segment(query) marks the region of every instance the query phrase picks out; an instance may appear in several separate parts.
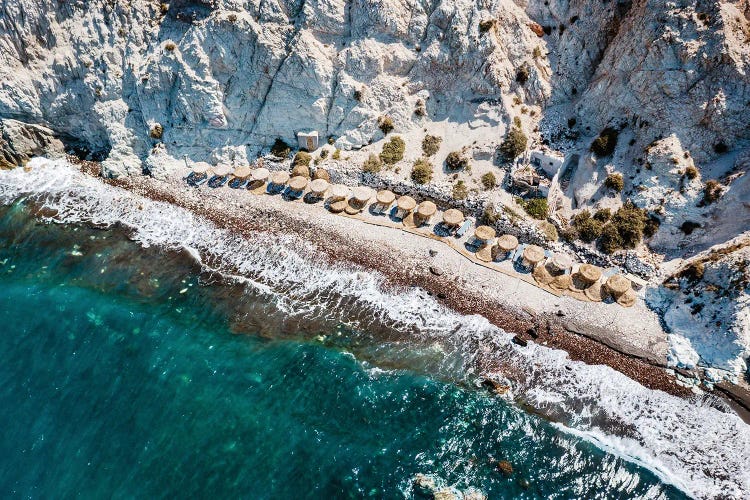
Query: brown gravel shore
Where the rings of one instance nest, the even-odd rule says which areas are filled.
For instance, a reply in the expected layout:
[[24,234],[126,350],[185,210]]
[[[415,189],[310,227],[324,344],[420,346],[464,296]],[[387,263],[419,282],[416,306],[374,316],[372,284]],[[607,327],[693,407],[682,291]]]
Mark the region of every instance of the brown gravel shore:
[[[303,219],[295,210],[281,210],[276,204],[256,202],[241,206],[241,217],[234,205],[217,202],[215,194],[188,188],[180,181],[159,181],[146,177],[132,177],[106,181],[154,200],[176,204],[208,219],[218,226],[243,234],[249,234],[256,231],[278,231],[294,233],[312,243],[318,251],[332,261],[344,260],[368,269],[376,270],[386,277],[389,284],[395,287],[420,286],[446,306],[462,314],[479,314],[498,326],[520,338],[567,351],[572,359],[591,364],[603,364],[617,370],[647,387],[683,397],[693,394],[690,389],[677,383],[676,379],[665,370],[663,364],[647,357],[620,352],[588,333],[578,322],[574,331],[566,327],[566,317],[564,312],[535,311],[527,307],[509,307],[507,301],[498,300],[490,294],[476,293],[475,287],[468,286],[459,273],[440,270],[436,274],[429,255],[408,255],[399,247],[391,246],[388,258],[383,258],[383,245],[365,245],[314,217]],[[225,188],[223,196],[231,192]]]

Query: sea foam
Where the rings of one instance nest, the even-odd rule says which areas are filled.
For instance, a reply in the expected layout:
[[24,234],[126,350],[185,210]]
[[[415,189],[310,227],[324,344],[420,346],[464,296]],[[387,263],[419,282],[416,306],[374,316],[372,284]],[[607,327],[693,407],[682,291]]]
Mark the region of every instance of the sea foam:
[[[132,239],[144,245],[187,251],[206,268],[234,277],[270,297],[285,314],[346,321],[354,328],[366,329],[369,324],[382,324],[441,343],[443,349],[461,356],[461,367],[470,377],[477,356],[495,356],[500,364],[511,365],[525,375],[512,389],[522,401],[560,417],[560,428],[649,469],[665,481],[696,497],[750,497],[750,429],[736,415],[646,388],[611,368],[571,361],[565,352],[530,343],[526,348],[511,344],[509,335],[480,316],[462,316],[446,308],[418,288],[390,292],[382,275],[351,266],[329,264],[316,257],[312,247],[294,235],[258,233],[248,238],[227,231],[180,207],[143,198],[85,175],[66,162],[33,159],[29,173],[20,169],[0,172],[0,203],[7,205],[24,198],[49,210],[49,221],[107,226],[118,224],[128,229]],[[342,311],[353,303],[364,313],[348,318]]]

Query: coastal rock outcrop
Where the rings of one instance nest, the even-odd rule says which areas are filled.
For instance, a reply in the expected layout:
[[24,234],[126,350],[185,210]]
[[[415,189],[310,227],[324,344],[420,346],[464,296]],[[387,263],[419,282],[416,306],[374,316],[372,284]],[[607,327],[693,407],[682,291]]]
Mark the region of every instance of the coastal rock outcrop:
[[33,156],[43,155],[54,159],[65,155],[65,148],[62,142],[53,131],[43,126],[26,124],[12,119],[0,119],[0,168],[13,168],[17,166],[26,164]]

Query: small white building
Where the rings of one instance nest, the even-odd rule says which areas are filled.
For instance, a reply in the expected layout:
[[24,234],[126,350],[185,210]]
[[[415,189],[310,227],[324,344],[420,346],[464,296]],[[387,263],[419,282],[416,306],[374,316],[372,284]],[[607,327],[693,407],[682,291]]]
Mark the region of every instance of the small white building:
[[319,137],[317,131],[311,131],[303,132],[301,131],[297,133],[298,145],[299,149],[303,149],[311,152],[317,149],[319,145]]
[[564,156],[557,152],[546,148],[542,150],[532,150],[530,153],[530,163],[535,166],[542,169],[550,178],[554,177],[558,172],[564,163]]

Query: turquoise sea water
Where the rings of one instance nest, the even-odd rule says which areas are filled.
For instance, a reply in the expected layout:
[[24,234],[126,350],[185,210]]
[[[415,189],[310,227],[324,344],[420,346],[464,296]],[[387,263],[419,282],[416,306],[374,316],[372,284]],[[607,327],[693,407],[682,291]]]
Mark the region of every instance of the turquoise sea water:
[[[39,223],[22,204],[0,208],[0,428],[0,493],[1,497],[82,498],[240,497],[247,498],[400,498],[412,496],[411,479],[417,473],[431,474],[461,490],[475,486],[492,498],[682,498],[682,494],[647,470],[615,456],[457,378],[430,373],[428,355],[392,351],[372,340],[365,348],[358,343],[364,332],[353,332],[344,324],[290,322],[264,295],[246,292],[202,271],[185,254],[141,247],[116,230]],[[496,460],[510,460],[514,470],[509,476],[497,471]]]

